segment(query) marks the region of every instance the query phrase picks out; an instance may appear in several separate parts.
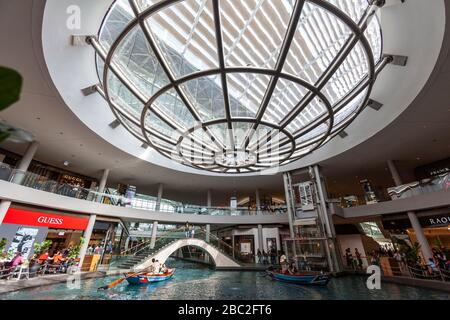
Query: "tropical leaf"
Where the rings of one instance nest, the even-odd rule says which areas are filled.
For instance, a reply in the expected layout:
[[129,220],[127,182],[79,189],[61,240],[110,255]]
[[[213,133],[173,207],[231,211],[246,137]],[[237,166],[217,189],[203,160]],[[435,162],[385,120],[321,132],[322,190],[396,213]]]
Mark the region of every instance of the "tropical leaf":
[[22,81],[23,83],[22,77],[19,73],[11,69],[3,67],[0,67],[0,111],[10,106],[19,100],[22,86]]

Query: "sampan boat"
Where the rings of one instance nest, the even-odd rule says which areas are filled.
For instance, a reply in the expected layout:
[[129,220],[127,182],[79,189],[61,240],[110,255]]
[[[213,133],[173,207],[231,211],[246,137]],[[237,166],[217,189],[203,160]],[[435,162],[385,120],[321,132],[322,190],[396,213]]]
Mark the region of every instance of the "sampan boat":
[[330,276],[326,274],[307,274],[309,273],[292,275],[290,274],[285,274],[275,271],[271,270],[267,270],[266,273],[274,280],[291,283],[295,284],[308,285],[312,285],[323,286],[327,285],[330,280]]
[[129,276],[133,274],[133,272],[129,272],[125,274],[127,280],[129,284],[137,285],[138,284],[146,284],[154,282],[158,282],[167,280],[171,279],[174,274],[176,270],[176,268],[171,268],[173,269],[169,269],[166,273],[160,274],[148,274],[150,273],[143,274],[139,274],[135,276]]

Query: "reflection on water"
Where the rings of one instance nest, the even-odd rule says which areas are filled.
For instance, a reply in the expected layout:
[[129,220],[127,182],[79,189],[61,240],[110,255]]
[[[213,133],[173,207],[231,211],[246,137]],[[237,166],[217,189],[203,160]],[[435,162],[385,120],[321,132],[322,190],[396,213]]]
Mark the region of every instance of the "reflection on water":
[[167,264],[178,268],[172,280],[149,285],[131,286],[125,281],[113,288],[106,291],[96,291],[97,288],[116,280],[118,276],[81,281],[81,289],[68,289],[65,283],[19,291],[3,295],[0,295],[0,299],[20,299],[35,300],[75,299],[84,300],[88,299],[137,300],[178,299],[194,300],[199,299],[214,299],[235,300],[246,299],[250,300],[261,299],[278,299],[282,300],[293,299],[429,299],[450,299],[449,293],[386,283],[382,283],[382,290],[367,290],[364,277],[345,277],[332,279],[327,287],[312,287],[295,285],[273,281],[260,272],[217,271],[211,270],[204,266],[186,262],[171,260]]

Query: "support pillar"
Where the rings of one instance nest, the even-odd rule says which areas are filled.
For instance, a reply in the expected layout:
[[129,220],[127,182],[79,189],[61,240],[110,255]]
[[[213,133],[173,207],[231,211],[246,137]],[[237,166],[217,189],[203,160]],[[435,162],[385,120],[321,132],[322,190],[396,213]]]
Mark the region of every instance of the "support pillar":
[[259,245],[258,247],[261,252],[262,253],[264,249],[264,242],[263,233],[263,229],[261,224],[258,224],[258,239]]
[[124,247],[124,251],[127,251],[129,246],[130,236],[127,236],[126,240],[125,241]]
[[[429,258],[433,258],[433,254],[431,248],[425,235],[415,212],[409,211],[407,215],[410,221],[412,227],[414,231],[418,242],[419,242],[422,254],[424,259],[425,259],[425,263],[428,263]],[[395,184],[398,186],[402,185],[403,183],[393,160],[388,160],[388,166]]]
[[294,223],[293,213],[294,206],[290,195],[291,193],[290,189],[291,189],[290,177],[290,173],[286,172],[287,173],[283,173],[283,177],[285,193],[287,212],[289,224],[290,238],[293,239],[295,238],[294,227],[293,223]]
[[12,176],[10,177],[10,181],[17,184],[21,184],[23,182],[25,175],[26,171],[27,171],[32,160],[35,155],[39,145],[39,142],[35,141],[34,141],[29,144],[29,145],[26,150],[25,153],[17,166],[13,172]]
[[208,189],[207,192],[207,207],[208,209],[212,207],[212,194],[210,189]]
[[156,204],[155,209],[155,211],[160,211],[161,207],[161,203],[163,192],[163,185],[161,182],[158,186],[158,191]]
[[151,238],[150,247],[152,250],[155,246],[157,233],[158,221],[154,221],[153,223],[152,232]]
[[85,256],[87,251],[94,226],[96,218],[96,215],[91,215],[86,229],[84,232],[83,237],[85,240],[83,244],[80,249],[79,258],[80,258],[79,265],[80,269],[82,267]]
[[206,231],[205,240],[208,244],[210,241],[210,224],[207,224],[206,227]]
[[256,189],[255,194],[255,198],[257,210],[257,214],[259,215],[262,214],[261,208],[261,204],[260,197],[259,189]]
[[313,171],[315,180],[315,184],[317,188],[317,195],[320,205],[319,212],[321,212],[322,222],[325,226],[325,232],[327,240],[326,243],[326,251],[330,266],[330,271],[335,272],[339,272],[341,268],[339,263],[338,256],[340,257],[338,246],[336,244],[334,229],[332,225],[332,221],[328,213],[324,189],[318,166],[316,164],[313,168]]
[[102,202],[103,196],[103,194],[105,190],[106,185],[110,170],[108,169],[104,169],[102,173],[102,178],[101,176],[100,182],[98,188],[98,195],[97,200],[98,202]]

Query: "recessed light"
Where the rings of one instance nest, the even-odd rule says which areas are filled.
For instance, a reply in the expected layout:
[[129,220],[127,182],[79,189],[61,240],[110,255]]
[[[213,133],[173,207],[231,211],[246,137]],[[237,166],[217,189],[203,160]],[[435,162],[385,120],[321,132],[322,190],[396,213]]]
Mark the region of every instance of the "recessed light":
[[416,160],[421,160],[421,158],[420,157],[416,157]]
[[67,160],[63,162],[64,167],[65,166],[68,166],[69,164],[69,160],[68,162]]

